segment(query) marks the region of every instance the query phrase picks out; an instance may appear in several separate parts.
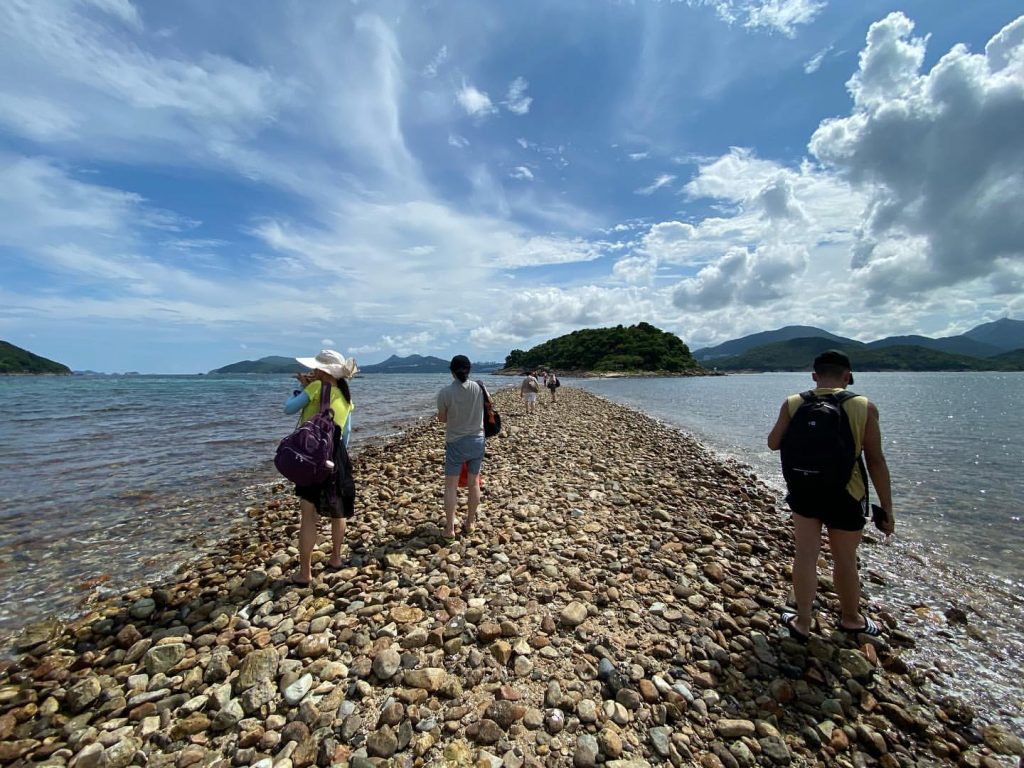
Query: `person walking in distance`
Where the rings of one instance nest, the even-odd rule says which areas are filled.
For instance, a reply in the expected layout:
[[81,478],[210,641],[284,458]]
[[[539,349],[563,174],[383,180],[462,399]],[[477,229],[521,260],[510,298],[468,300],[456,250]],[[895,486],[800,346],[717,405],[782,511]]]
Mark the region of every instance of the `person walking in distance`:
[[845,390],[854,380],[849,358],[842,352],[830,350],[818,355],[812,366],[816,389],[787,397],[767,440],[769,449],[782,451],[782,465],[788,491],[786,500],[793,513],[795,544],[792,581],[797,610],[783,610],[781,618],[793,638],[804,643],[813,627],[812,608],[817,588],[817,562],[821,544],[822,525],[826,527],[833,560],[833,580],[841,610],[838,626],[841,631],[878,636],[881,631],[877,623],[860,612],[860,583],[857,565],[857,552],[866,518],[868,490],[864,464],[880,502],[875,511],[875,525],[888,536],[895,530],[889,469],[883,454],[877,407],[866,398]]
[[462,464],[467,463],[468,511],[461,530],[465,534],[471,533],[474,529],[480,498],[479,476],[485,452],[484,419],[484,395],[480,385],[468,379],[471,368],[470,360],[465,355],[455,355],[449,365],[453,381],[439,392],[437,398],[437,419],[446,425],[444,472],[445,476],[444,493],[445,526],[443,535],[447,540],[455,537],[455,516],[458,499],[458,485]]
[[561,386],[557,376],[552,372],[548,374],[546,385],[549,390],[551,397],[551,401],[553,404],[556,400],[556,389]]
[[285,413],[301,413],[299,420],[303,424],[319,412],[322,392],[325,386],[329,387],[329,401],[335,427],[333,457],[335,468],[330,477],[319,485],[295,486],[295,493],[300,498],[299,569],[291,578],[293,584],[307,587],[312,581],[312,554],[317,542],[319,517],[328,517],[331,522],[332,551],[326,567],[330,570],[340,570],[342,566],[341,553],[346,531],[346,520],[354,514],[355,489],[351,465],[347,450],[351,428],[351,414],[354,408],[348,382],[358,370],[354,358],[347,359],[335,350],[324,350],[312,358],[295,358],[301,364],[314,370],[310,373],[295,374],[303,389],[295,392],[285,405]]
[[538,381],[534,373],[530,372],[526,376],[521,384],[520,393],[525,405],[526,414],[531,414],[535,412],[538,395],[540,388]]

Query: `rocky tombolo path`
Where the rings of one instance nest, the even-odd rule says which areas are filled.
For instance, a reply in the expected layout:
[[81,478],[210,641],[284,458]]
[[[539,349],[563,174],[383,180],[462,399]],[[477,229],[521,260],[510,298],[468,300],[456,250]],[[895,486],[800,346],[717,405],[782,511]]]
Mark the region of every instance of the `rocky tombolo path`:
[[450,766],[611,765],[786,766],[1016,765],[1021,741],[1004,726],[974,722],[969,708],[951,699],[935,701],[900,653],[915,640],[882,611],[888,640],[852,639],[833,631],[834,596],[823,583],[819,630],[804,647],[780,633],[776,615],[786,596],[791,537],[777,497],[742,469],[722,464],[698,444],[652,419],[564,386],[556,403],[527,418],[509,390],[495,394],[507,430],[488,442],[481,521],[474,533],[449,545],[440,539],[443,427],[421,423],[389,445],[365,449],[356,462],[359,497],[344,570],[327,572],[325,546],[317,553],[313,588],[295,588],[285,580],[296,561],[297,504],[283,483],[262,487],[246,502],[253,528],[180,570],[175,580],[112,600],[66,626],[54,621],[34,626],[22,637],[20,659],[0,669],[0,763],[107,768],[162,766],[446,765]]

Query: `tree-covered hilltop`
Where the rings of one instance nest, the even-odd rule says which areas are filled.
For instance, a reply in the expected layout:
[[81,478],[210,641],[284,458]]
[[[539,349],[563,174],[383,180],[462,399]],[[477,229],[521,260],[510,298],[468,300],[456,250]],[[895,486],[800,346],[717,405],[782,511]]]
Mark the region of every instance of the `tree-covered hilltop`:
[[34,354],[26,350],[4,341],[0,341],[0,374],[70,374],[72,370],[67,366]]
[[814,337],[790,340],[753,348],[738,355],[709,361],[721,371],[809,371],[816,355],[828,349],[836,348],[850,356],[855,371],[987,371],[1020,369],[1012,355],[985,359],[953,354],[920,346],[898,345],[883,347],[872,347],[856,342],[837,346],[831,339]]
[[642,322],[634,326],[579,330],[543,343],[527,351],[514,350],[506,357],[505,368],[522,370],[544,368],[566,371],[620,372],[659,371],[678,373],[702,370],[683,341],[675,335],[661,330],[647,323]]

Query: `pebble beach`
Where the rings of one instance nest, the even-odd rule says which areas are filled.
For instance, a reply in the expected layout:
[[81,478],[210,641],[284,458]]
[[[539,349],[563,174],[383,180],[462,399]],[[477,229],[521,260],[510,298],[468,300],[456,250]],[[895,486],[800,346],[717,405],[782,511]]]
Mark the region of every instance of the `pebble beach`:
[[908,659],[920,638],[894,611],[867,605],[886,630],[881,639],[839,633],[825,549],[816,630],[805,646],[780,629],[777,616],[787,597],[792,536],[778,495],[743,467],[726,463],[687,436],[640,413],[563,385],[553,406],[544,392],[539,414],[527,417],[512,390],[493,393],[505,427],[488,445],[480,518],[475,531],[450,542],[441,538],[443,426],[423,421],[392,440],[363,449],[355,461],[358,512],[349,525],[345,568],[328,571],[326,536],[314,558],[314,585],[300,589],[287,580],[297,561],[298,503],[284,482],[255,486],[239,499],[248,523],[162,583],[95,599],[73,620],[52,619],[29,626],[17,640],[17,656],[0,664],[0,763],[91,768],[222,766],[297,768],[314,765],[484,766],[726,766],[1017,766],[1024,749],[1017,729],[932,686]]

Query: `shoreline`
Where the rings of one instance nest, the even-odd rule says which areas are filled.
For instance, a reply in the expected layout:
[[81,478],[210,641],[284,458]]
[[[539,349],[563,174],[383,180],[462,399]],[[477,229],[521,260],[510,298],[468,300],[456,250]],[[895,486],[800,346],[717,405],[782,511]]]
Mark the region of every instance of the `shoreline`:
[[[1015,747],[1010,729],[983,729],[957,701],[939,702],[903,657],[916,637],[888,615],[888,642],[861,645],[829,631],[830,610],[822,613],[823,632],[805,647],[780,637],[774,611],[785,600],[791,540],[774,492],[741,467],[725,464],[693,439],[629,408],[563,385],[557,403],[531,418],[522,416],[510,390],[493,393],[507,431],[488,443],[481,521],[476,533],[449,546],[439,539],[442,430],[423,421],[383,445],[363,447],[355,461],[359,492],[347,568],[337,574],[314,569],[320,583],[308,590],[283,584],[295,558],[296,503],[283,483],[269,484],[247,511],[252,527],[180,569],[175,579],[104,601],[33,647],[19,663],[0,664],[0,762],[45,759],[48,765],[129,765],[141,750],[150,765],[188,765],[217,754],[247,763],[288,758],[294,766],[358,761],[366,754],[410,764],[440,760],[469,765],[480,749],[509,765],[587,763],[590,756],[657,763],[664,760],[777,764],[836,758],[878,761],[899,753],[919,759],[992,761],[981,744]],[[832,608],[833,594],[820,594],[823,608]]]

